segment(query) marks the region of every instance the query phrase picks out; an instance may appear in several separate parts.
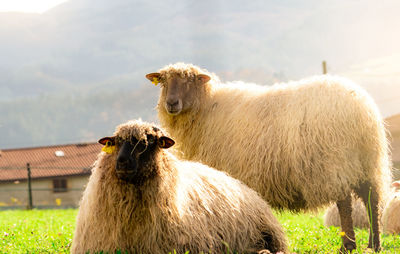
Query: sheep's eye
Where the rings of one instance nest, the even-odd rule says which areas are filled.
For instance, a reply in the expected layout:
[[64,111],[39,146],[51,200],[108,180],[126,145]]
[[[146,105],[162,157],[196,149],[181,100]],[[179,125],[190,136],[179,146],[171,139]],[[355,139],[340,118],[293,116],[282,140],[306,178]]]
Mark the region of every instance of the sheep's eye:
[[149,135],[147,136],[147,140],[149,144],[150,145],[151,145],[155,143],[155,138],[153,136]]

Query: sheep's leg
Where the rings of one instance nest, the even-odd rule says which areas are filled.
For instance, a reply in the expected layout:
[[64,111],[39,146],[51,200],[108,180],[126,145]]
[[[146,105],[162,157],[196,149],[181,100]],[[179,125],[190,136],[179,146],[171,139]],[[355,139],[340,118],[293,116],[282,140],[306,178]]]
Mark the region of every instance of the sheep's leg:
[[337,200],[337,205],[341,222],[341,226],[343,234],[342,237],[342,248],[341,252],[346,253],[350,250],[350,252],[356,249],[355,235],[353,227],[352,216],[352,211],[351,196],[349,193],[345,199],[338,201]]
[[380,251],[381,247],[380,246],[380,232],[379,223],[380,219],[379,204],[379,196],[375,186],[368,182],[362,183],[357,191],[357,193],[362,199],[365,205],[369,217],[370,225],[369,241],[368,248],[374,248],[374,251]]

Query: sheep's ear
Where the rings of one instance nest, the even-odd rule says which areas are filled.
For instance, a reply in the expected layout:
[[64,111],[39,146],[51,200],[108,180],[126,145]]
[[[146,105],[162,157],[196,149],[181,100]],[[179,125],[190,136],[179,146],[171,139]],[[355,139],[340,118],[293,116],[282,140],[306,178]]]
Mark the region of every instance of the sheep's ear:
[[196,76],[197,80],[201,83],[199,84],[204,84],[206,83],[211,79],[208,75],[204,74],[199,74]]
[[112,146],[115,145],[115,136],[113,137],[106,137],[102,138],[97,142],[103,145],[105,145],[108,143],[106,142],[111,142],[110,146],[111,144]]
[[155,79],[159,80],[160,78],[160,73],[150,73],[146,75],[146,78],[152,82],[154,82],[154,78]]
[[175,141],[168,137],[164,136],[163,136],[159,138],[158,143],[159,147],[162,148],[166,149],[174,145],[175,143]]

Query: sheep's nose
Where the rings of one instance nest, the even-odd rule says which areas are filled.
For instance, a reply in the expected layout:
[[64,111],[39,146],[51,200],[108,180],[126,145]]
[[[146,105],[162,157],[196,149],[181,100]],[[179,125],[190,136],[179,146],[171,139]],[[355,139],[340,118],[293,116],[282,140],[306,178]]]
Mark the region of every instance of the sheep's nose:
[[128,161],[128,157],[124,156],[120,156],[122,155],[118,156],[117,161],[119,163],[126,163]]
[[171,108],[175,107],[179,105],[179,100],[174,100],[176,101],[167,101],[168,106],[172,107]]
[[[128,163],[130,155],[130,150],[128,149],[121,149],[121,150],[118,155],[117,158],[117,164],[124,164]],[[124,146],[123,148],[125,148]]]

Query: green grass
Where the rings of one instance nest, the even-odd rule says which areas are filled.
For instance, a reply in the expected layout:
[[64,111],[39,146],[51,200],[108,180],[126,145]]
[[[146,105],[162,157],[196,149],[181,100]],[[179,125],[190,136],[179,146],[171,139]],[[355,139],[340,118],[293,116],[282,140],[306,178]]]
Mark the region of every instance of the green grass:
[[[10,211],[0,211],[0,253],[69,253],[69,249],[73,234],[77,210],[71,209],[69,210],[44,210],[22,211],[18,210]],[[289,247],[291,252],[300,253],[337,253],[341,244],[341,240],[339,234],[341,229],[333,227],[327,228],[322,225],[322,214],[301,214],[297,215],[286,212],[276,214],[277,218],[282,224],[286,232],[289,242]],[[400,235],[381,235],[383,251],[380,253],[400,253]],[[356,229],[357,247],[357,251],[352,253],[366,253],[368,242],[368,231]]]
[[[287,212],[275,214],[278,219],[284,228],[288,238],[290,251],[297,253],[337,253],[341,246],[340,228],[334,227],[328,227],[323,226],[323,213],[315,214],[294,214]],[[381,239],[382,251],[379,253],[400,253],[400,235],[387,235],[381,234]],[[362,230],[357,228],[355,229],[357,249],[351,253],[372,253],[372,249],[367,249],[369,234],[367,230]]]
[[75,225],[75,220],[77,213],[77,209],[71,209],[67,210],[38,210],[26,211],[20,210],[0,211],[0,253],[69,253],[70,244],[72,240],[73,232]]

